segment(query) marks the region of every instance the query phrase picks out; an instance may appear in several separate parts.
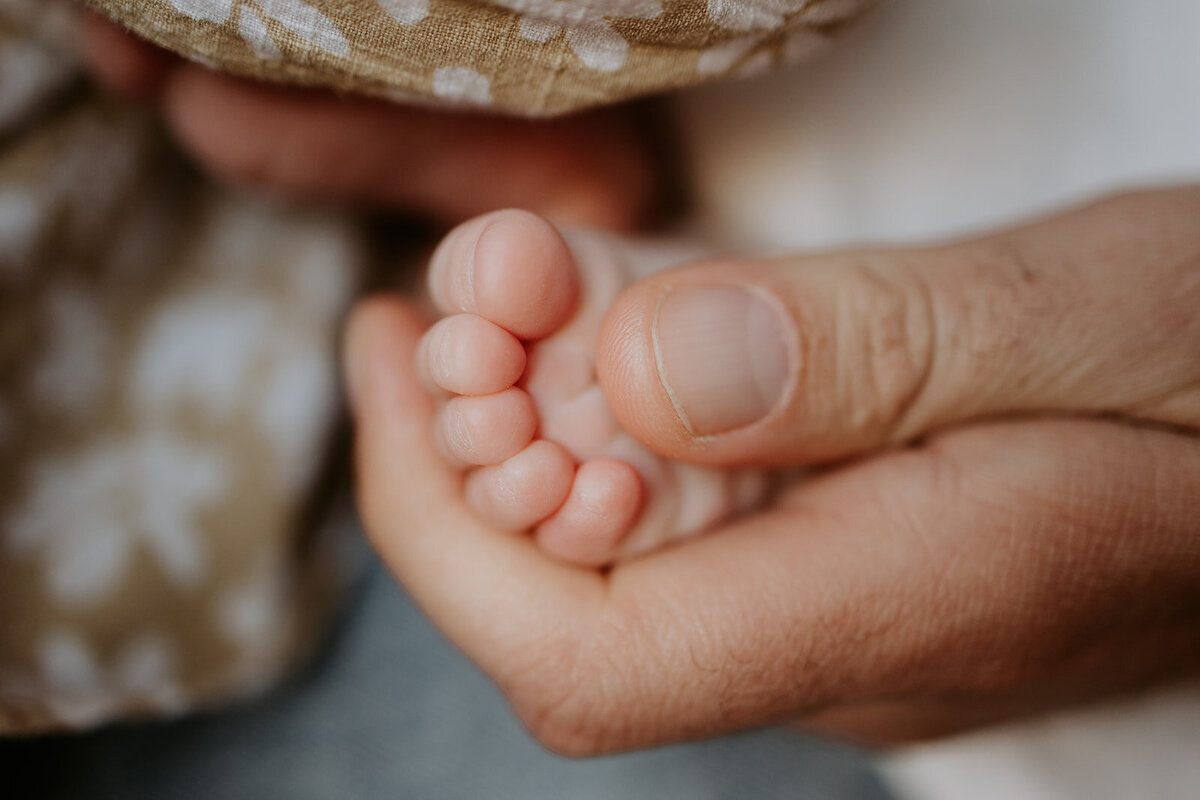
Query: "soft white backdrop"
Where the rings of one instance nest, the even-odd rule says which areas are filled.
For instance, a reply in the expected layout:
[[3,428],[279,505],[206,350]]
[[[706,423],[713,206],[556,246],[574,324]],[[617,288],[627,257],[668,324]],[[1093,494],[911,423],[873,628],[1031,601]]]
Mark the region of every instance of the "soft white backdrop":
[[677,101],[700,201],[699,226],[725,240],[760,247],[812,247],[872,239],[903,240],[964,233],[1133,183],[1200,178],[1200,1],[1179,0],[893,0],[864,21],[821,60],[770,77],[685,92]]

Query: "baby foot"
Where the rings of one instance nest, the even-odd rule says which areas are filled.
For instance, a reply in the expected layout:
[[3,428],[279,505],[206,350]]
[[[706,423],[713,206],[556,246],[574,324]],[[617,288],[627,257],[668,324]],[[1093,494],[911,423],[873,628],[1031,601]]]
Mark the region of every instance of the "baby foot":
[[[463,488],[469,505],[489,523],[508,530],[532,530],[541,548],[559,559],[582,565],[600,565],[645,552],[699,532],[761,503],[768,487],[765,472],[703,468],[661,458],[643,447],[618,425],[595,377],[595,343],[604,315],[626,285],[664,262],[664,254],[595,234],[569,233],[566,238],[543,218],[521,211],[503,211],[470,221],[450,233],[433,256],[429,280],[434,302],[445,316],[427,332],[417,354],[417,369],[428,388],[444,398],[436,422],[436,438],[447,460],[467,471]],[[684,260],[677,251],[672,264]]]

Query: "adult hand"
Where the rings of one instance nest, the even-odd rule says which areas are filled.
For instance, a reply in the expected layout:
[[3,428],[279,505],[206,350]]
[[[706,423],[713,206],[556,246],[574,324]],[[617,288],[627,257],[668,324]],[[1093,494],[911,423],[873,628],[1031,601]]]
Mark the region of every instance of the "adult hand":
[[159,105],[166,123],[185,149],[200,163],[218,175],[236,182],[262,185],[295,194],[356,200],[448,224],[501,207],[521,206],[563,222],[619,230],[634,229],[655,211],[662,199],[661,168],[649,145],[648,121],[630,106],[542,121],[422,109],[326,92],[272,86],[225,75],[179,59],[138,39],[105,18],[89,12],[83,27],[84,61],[98,81],[114,91]]
[[[746,265],[689,266],[636,284],[617,302],[599,346],[606,394],[628,428],[664,454],[711,463],[795,463],[875,452],[788,488],[771,508],[697,539],[599,574],[549,561],[527,538],[489,530],[466,510],[457,473],[443,466],[431,441],[433,402],[420,387],[410,364],[423,321],[403,300],[382,298],[360,307],[347,334],[348,371],[358,426],[357,461],[361,509],[372,540],[391,569],[443,631],[495,680],[539,741],[564,753],[591,754],[706,736],[799,716],[834,732],[881,742],[926,737],[1195,674],[1200,660],[1200,306],[1200,189],[1130,195],[1010,232],[927,250],[822,256]],[[762,421],[728,433],[693,431],[661,384],[647,311],[671,286],[710,284],[753,286],[776,296],[800,336],[784,405]]]

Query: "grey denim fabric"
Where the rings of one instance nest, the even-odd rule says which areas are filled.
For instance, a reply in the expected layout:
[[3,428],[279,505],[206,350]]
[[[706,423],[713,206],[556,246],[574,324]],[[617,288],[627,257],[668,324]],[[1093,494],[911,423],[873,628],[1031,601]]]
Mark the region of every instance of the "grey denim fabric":
[[571,761],[543,751],[515,721],[502,697],[476,669],[436,632],[381,567],[373,566],[319,661],[286,687],[234,709],[162,723],[117,726],[87,734],[0,743],[0,771],[7,787],[27,787],[20,796],[43,798],[136,799],[401,798],[517,800],[568,799],[720,800],[726,798],[819,798],[823,800],[889,800],[866,756],[843,746],[778,730],[755,732],[713,741],[593,760]]

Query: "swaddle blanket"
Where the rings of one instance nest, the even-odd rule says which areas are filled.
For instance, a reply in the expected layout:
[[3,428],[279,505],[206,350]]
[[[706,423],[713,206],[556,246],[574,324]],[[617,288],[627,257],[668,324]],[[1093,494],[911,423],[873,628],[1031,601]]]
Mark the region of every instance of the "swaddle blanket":
[[744,75],[818,52],[846,23],[878,0],[87,0],[93,6],[160,46],[226,71],[254,77],[347,90],[396,99],[462,105],[530,116],[555,114],[690,85],[729,75]]
[[269,685],[309,651],[325,626],[340,579],[335,549],[306,516],[324,469],[336,403],[334,351],[337,325],[359,273],[360,250],[353,227],[337,215],[273,206],[208,185],[178,158],[147,114],[96,96],[81,80],[65,50],[77,9],[48,0],[0,0],[0,735],[84,727],[119,718],[170,713],[218,702]]

